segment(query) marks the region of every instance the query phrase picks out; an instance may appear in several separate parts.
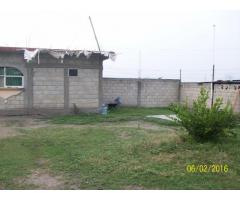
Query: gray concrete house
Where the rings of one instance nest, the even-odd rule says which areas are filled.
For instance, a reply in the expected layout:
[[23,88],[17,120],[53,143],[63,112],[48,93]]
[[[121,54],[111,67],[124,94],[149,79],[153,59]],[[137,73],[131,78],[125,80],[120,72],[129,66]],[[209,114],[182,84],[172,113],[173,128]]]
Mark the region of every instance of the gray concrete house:
[[110,58],[115,59],[115,53],[111,52],[86,51],[76,50],[52,49],[19,48],[15,47],[0,47],[0,115],[11,114],[17,115],[22,114],[57,113],[68,113],[72,110],[74,103],[80,110],[87,111],[97,111],[102,102],[102,80],[103,60]]

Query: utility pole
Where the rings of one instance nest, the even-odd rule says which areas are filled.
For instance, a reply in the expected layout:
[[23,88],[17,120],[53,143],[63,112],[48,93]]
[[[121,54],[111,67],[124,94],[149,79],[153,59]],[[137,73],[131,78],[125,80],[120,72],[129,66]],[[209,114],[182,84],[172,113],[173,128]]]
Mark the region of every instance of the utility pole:
[[138,70],[138,85],[137,90],[138,88],[137,99],[137,104],[140,108],[141,104],[141,86],[142,88],[141,79],[141,75],[142,77],[141,70],[141,58],[142,60],[141,55],[141,50],[139,50],[139,61],[138,65],[139,63]]
[[215,30],[216,26],[214,23],[213,28],[213,61],[212,74],[211,89],[211,107],[213,106],[214,98],[214,88],[215,72]]
[[139,63],[138,70],[138,79],[141,79],[141,50],[139,50],[139,61],[138,65]]
[[[142,84],[141,80],[142,72],[141,74],[142,70],[141,67],[142,61],[142,57],[141,50],[139,50],[138,59],[139,59],[138,62],[139,60],[138,67],[138,74],[137,89],[137,106],[140,107],[141,105],[141,96]],[[138,120],[138,129],[140,129],[140,120]]]
[[179,74],[180,72],[180,78],[179,76],[180,80],[180,84],[182,81],[182,70],[180,68]]
[[181,98],[181,88],[182,76],[182,72],[180,68],[179,73],[179,82],[178,95],[178,101],[180,104]]

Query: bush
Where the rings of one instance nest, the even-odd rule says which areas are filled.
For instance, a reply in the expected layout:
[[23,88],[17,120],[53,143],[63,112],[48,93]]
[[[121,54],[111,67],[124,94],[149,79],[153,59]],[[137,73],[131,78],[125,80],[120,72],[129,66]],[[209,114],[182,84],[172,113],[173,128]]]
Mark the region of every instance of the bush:
[[226,135],[233,134],[233,128],[237,125],[237,121],[230,104],[223,106],[223,101],[221,98],[217,98],[212,107],[207,106],[207,101],[209,98],[208,92],[202,87],[199,97],[193,103],[192,107],[189,106],[187,102],[182,105],[178,104],[171,107],[171,110],[175,112],[178,118],[176,121],[183,127],[186,129],[190,136],[191,136],[198,141],[204,141],[217,140],[221,137]]

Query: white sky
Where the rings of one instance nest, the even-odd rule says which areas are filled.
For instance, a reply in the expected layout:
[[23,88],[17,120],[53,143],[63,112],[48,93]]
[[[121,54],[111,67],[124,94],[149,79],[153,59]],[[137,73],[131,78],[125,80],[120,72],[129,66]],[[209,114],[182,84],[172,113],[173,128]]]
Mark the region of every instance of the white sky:
[[102,50],[111,50],[116,52],[118,56],[116,62],[104,61],[104,77],[138,77],[139,71],[141,65],[141,77],[152,78],[178,78],[180,67],[182,72],[183,81],[209,81],[211,77],[211,70],[213,62],[213,30],[212,25],[216,23],[216,54],[215,58],[216,70],[216,79],[240,79],[240,1],[235,0],[203,0],[199,1],[189,0],[181,0],[156,1],[150,0],[140,1],[120,0],[116,1],[110,0],[89,1],[69,0],[65,1],[35,0],[0,0],[0,22],[1,26],[0,41],[0,46],[25,46],[34,47],[84,49],[97,50],[97,46],[87,17],[91,15]]

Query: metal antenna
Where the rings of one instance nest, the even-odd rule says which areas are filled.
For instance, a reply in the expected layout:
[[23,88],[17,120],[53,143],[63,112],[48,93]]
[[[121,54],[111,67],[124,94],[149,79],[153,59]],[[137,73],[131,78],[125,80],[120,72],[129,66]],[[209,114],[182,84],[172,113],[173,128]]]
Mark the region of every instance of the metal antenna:
[[180,67],[179,74],[180,84],[182,81],[182,71]]
[[89,15],[89,20],[93,31],[94,35],[98,48],[99,52],[101,52],[100,46],[98,41],[94,27],[90,16]]
[[179,74],[179,81],[178,94],[178,103],[182,102],[181,101],[181,91],[182,77],[182,71],[180,67]]
[[140,49],[139,51],[139,65],[138,74],[138,78],[141,79],[142,73],[141,65],[142,63],[142,54]]
[[211,107],[213,106],[214,96],[214,87],[215,71],[215,30],[216,26],[214,23],[213,28],[213,62],[212,75],[211,90]]

